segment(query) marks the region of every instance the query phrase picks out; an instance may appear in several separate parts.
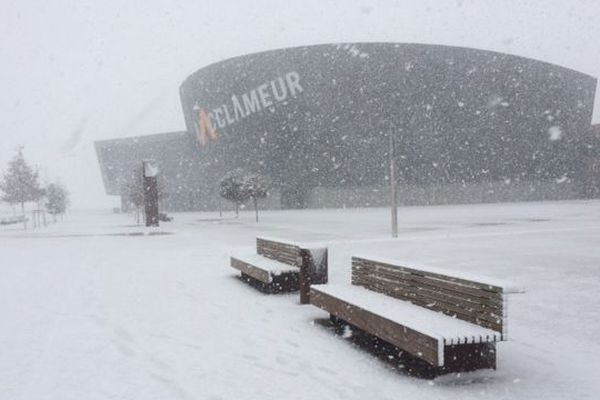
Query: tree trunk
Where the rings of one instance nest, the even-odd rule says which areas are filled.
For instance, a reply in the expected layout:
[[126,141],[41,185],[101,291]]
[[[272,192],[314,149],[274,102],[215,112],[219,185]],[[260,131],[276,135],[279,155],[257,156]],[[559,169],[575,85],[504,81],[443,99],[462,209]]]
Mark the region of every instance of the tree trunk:
[[255,217],[257,224],[259,221],[258,210],[257,205],[257,201],[256,197],[253,197],[253,201],[255,210]]
[[239,203],[237,202],[235,202],[235,206],[236,218],[240,217],[239,216]]

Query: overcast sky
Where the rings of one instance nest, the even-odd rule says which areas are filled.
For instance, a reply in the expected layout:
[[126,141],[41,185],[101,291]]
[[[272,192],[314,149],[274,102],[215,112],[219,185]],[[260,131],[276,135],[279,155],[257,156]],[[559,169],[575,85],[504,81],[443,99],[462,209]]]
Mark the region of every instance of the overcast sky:
[[[27,159],[39,168],[44,179],[60,179],[70,190],[76,208],[103,207],[119,203],[105,194],[93,146],[95,140],[179,130],[185,129],[177,88],[186,76],[204,66],[232,56],[282,47],[323,43],[372,41],[429,43],[480,48],[529,57],[560,65],[600,77],[600,0],[457,0],[353,1],[347,0],[255,1],[174,1],[0,0],[0,129],[2,140],[0,148],[0,172],[19,146],[24,146]],[[600,100],[596,96],[594,122],[600,122]]]

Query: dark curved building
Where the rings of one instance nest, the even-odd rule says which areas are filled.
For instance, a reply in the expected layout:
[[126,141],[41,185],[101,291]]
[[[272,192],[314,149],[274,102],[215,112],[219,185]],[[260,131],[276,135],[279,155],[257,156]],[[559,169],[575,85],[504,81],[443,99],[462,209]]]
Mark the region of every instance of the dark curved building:
[[[596,84],[595,78],[569,69],[531,59],[481,50],[422,44],[359,43],[309,46],[276,50],[236,57],[202,68],[187,78],[179,89],[188,134],[179,135],[180,146],[186,150],[143,155],[164,164],[164,178],[187,176],[170,189],[172,208],[203,209],[216,207],[218,181],[227,171],[239,167],[268,176],[274,182],[270,206],[297,207],[383,205],[387,199],[389,143],[392,136],[395,142],[401,200],[406,204],[419,204],[577,198],[586,194],[584,154],[592,145],[591,120]],[[101,165],[115,146],[105,141],[97,148]]]

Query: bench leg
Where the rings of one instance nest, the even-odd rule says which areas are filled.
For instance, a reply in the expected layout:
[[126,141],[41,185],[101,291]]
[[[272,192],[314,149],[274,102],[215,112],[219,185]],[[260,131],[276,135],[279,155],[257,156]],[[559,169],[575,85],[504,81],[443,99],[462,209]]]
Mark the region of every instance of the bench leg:
[[249,285],[254,288],[264,293],[269,294],[271,293],[271,289],[268,284],[265,283],[256,279],[249,275],[243,272],[242,271],[240,278],[241,280]]
[[347,324],[345,321],[337,317],[333,314],[332,315],[331,313],[329,318],[332,324],[335,325],[343,325]]
[[348,328],[352,326],[342,319],[339,318],[332,314],[331,313],[329,318],[332,325],[336,334],[341,335],[345,333]]
[[298,291],[299,289],[299,273],[286,273],[274,276],[270,285],[271,287],[271,293],[282,293]]
[[273,277],[272,283],[265,283],[254,278],[249,275],[242,272],[240,279],[256,289],[266,294],[272,294],[296,291],[298,290],[298,273],[283,274]]
[[475,344],[465,344],[445,347],[444,352],[444,358],[445,364],[442,368],[442,373],[462,372],[473,371],[479,369],[496,369],[496,343],[477,343]]

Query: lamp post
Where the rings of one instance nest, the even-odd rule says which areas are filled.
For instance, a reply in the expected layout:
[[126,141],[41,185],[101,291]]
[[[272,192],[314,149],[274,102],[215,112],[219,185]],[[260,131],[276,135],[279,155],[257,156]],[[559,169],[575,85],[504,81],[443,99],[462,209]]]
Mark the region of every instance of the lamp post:
[[390,146],[389,151],[390,183],[390,195],[391,217],[391,221],[392,237],[396,238],[398,235],[398,219],[397,212],[398,214],[397,203],[397,182],[396,177],[395,154],[395,145],[394,134],[393,130],[390,130],[389,145]]

